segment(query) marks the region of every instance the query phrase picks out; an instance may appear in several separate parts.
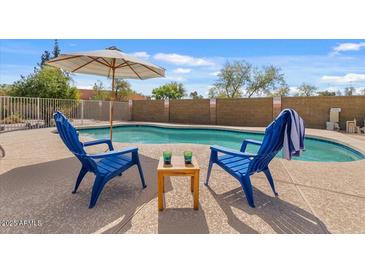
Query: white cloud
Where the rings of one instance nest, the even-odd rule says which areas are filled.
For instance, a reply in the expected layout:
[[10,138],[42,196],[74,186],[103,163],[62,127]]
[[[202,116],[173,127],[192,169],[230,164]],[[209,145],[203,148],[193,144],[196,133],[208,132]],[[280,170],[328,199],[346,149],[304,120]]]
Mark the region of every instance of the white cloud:
[[365,82],[365,74],[347,73],[349,74],[347,74],[343,76],[323,76],[321,77],[321,81],[329,83],[337,83],[339,84],[344,83],[361,82]]
[[359,87],[354,89],[357,89],[355,91],[355,95],[365,95],[365,87]]
[[352,51],[358,51],[362,48],[365,47],[365,43],[361,42],[362,43],[344,43],[338,44],[335,48],[334,46],[332,54],[335,55],[341,53],[339,52]]
[[178,68],[174,70],[174,73],[181,74],[186,74],[191,72],[191,69],[187,68]]
[[298,92],[298,87],[296,86],[289,86],[289,96],[295,96]]
[[154,59],[161,61],[162,61],[179,65],[201,66],[212,66],[215,64],[214,63],[202,58],[198,58],[186,55],[174,54],[176,53],[169,54],[163,53],[159,53],[154,55]]
[[150,56],[147,52],[143,51],[138,51],[140,52],[135,52],[128,54],[131,55],[137,58],[148,59]]

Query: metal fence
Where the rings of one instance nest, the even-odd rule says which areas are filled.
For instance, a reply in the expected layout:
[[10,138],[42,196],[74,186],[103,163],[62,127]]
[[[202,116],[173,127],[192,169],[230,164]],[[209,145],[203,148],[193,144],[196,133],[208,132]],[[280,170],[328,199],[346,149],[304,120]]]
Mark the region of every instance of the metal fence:
[[[109,120],[109,113],[112,102],[106,101],[82,100],[56,99],[48,98],[15,97],[6,96],[0,96],[0,132],[49,127],[54,127],[54,121],[52,116],[55,111],[61,111],[76,125],[95,124],[99,122],[104,122]],[[117,121],[128,120],[129,118],[127,114],[128,110],[128,102],[114,102],[114,114],[113,118]]]

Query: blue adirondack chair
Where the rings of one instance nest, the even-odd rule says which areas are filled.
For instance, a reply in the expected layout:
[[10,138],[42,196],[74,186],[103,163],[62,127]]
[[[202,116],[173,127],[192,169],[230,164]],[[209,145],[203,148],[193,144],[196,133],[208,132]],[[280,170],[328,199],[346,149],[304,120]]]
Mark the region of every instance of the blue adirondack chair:
[[[237,179],[240,183],[246,196],[249,206],[255,207],[253,195],[253,190],[250,178],[253,173],[264,172],[271,186],[273,193],[277,196],[273,179],[268,165],[278,152],[282,149],[286,122],[291,113],[287,112],[275,119],[266,129],[264,138],[262,142],[257,140],[245,139],[243,142],[239,151],[234,150],[219,146],[210,146],[211,152],[205,185],[208,185],[213,164],[216,164]],[[252,145],[261,146],[256,154],[252,154],[245,152],[248,145]]]
[[[53,116],[56,124],[59,135],[67,147],[81,162],[82,166],[72,193],[76,193],[79,186],[86,173],[90,172],[94,173],[96,177],[93,186],[89,208],[94,207],[101,192],[106,183],[115,176],[122,175],[122,172],[137,164],[143,188],[146,187],[138,153],[138,147],[129,147],[119,151],[115,151],[110,139],[104,139],[93,141],[83,143],[79,141],[78,134],[76,130],[64,115],[60,112],[55,112]],[[84,147],[96,145],[104,143],[108,145],[109,151],[104,153],[89,155],[84,149]]]

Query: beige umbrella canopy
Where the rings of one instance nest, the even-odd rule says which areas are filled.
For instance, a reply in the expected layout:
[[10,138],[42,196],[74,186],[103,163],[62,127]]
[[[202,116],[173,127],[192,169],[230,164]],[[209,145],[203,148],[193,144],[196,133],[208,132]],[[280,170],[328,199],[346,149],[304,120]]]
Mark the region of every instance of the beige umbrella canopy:
[[[55,58],[46,62],[47,65],[57,67],[69,72],[105,76],[112,79],[112,91],[115,91],[115,79],[119,78],[128,79],[138,79],[142,80],[152,78],[165,77],[165,69],[162,68],[153,64],[126,54],[115,47],[111,47],[104,50],[98,50],[94,51],[70,53],[62,54]],[[113,104],[112,105],[110,115],[110,139],[112,139],[112,126]],[[116,92],[115,94],[115,100],[116,98]]]

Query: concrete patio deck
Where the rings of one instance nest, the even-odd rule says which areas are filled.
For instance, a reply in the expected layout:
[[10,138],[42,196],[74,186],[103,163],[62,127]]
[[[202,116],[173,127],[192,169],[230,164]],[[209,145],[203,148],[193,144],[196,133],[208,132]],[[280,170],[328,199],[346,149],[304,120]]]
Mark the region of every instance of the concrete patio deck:
[[[270,166],[280,196],[275,198],[264,176],[260,173],[252,177],[256,209],[248,207],[246,200],[238,182],[218,167],[214,167],[209,188],[204,186],[209,154],[209,147],[204,145],[169,144],[163,145],[138,144],[146,180],[148,185],[147,189],[142,189],[136,168],[131,169],[107,184],[94,209],[87,209],[94,175],[88,174],[81,185],[77,194],[70,194],[80,167],[78,160],[69,152],[56,134],[52,133],[53,128],[11,132],[0,134],[0,142],[6,151],[6,157],[0,160],[0,229],[0,233],[365,233],[365,160],[345,163],[315,163],[274,159]],[[157,209],[156,169],[159,157],[164,149],[170,149],[175,154],[181,154],[185,150],[190,149],[198,159],[201,168],[200,185],[200,208],[197,212],[192,209],[192,199],[188,178],[174,177],[166,181],[166,209],[159,213]],[[307,130],[308,134],[334,139],[363,151],[365,147],[365,137],[320,130]],[[25,224],[14,226],[4,225],[6,221],[35,220],[39,225]],[[106,147],[98,146],[89,151],[93,152],[103,151]],[[122,148],[128,144],[114,143],[116,148]],[[250,130],[262,130],[256,128]]]

